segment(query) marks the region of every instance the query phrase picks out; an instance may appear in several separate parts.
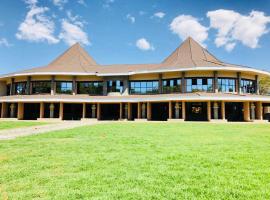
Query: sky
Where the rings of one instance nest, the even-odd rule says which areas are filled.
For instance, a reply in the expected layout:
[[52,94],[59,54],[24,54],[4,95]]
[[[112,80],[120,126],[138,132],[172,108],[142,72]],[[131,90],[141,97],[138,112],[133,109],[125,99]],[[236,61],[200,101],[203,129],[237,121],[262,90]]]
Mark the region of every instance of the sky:
[[219,59],[229,63],[238,64],[270,71],[270,0],[159,0],[25,0],[1,0],[0,7],[0,74],[23,70],[46,65],[78,41],[99,64],[124,64],[147,63],[160,63],[175,50],[188,36],[192,37]]

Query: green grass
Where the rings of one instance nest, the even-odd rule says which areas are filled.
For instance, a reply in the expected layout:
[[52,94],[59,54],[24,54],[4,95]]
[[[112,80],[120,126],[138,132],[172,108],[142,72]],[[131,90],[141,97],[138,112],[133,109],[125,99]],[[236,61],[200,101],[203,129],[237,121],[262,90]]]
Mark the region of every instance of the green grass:
[[19,121],[0,121],[0,130],[7,129],[18,128],[22,127],[26,127],[40,125],[49,124],[45,122],[35,122]]
[[270,125],[240,124],[160,123],[145,124],[135,123],[113,123],[79,128],[67,131],[61,131],[0,142],[0,197],[12,199],[129,199],[256,199],[270,199]]

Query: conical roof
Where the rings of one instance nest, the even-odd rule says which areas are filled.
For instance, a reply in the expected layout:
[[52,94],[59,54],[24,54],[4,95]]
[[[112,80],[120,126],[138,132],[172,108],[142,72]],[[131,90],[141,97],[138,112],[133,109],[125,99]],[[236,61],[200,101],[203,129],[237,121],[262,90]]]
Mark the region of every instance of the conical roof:
[[211,54],[197,42],[193,39],[190,37],[188,37],[175,51],[162,62],[163,67],[164,66],[185,67],[193,67],[219,65],[223,65],[223,63],[214,56]]

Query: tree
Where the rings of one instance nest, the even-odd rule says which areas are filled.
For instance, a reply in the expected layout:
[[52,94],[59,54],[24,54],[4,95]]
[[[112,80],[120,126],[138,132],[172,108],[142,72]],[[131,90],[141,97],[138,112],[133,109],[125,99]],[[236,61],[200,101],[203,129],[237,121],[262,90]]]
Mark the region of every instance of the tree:
[[266,95],[270,95],[270,79],[269,77],[266,77],[262,78],[259,82],[259,86],[260,94]]

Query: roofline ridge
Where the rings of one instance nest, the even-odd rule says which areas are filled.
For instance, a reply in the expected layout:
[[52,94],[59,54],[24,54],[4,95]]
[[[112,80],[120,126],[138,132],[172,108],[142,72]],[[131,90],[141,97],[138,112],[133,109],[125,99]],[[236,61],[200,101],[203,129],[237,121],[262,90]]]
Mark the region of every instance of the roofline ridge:
[[197,65],[193,59],[193,54],[191,48],[191,44],[190,40],[191,42],[191,37],[188,37],[189,46],[191,59],[194,65],[197,66]]

